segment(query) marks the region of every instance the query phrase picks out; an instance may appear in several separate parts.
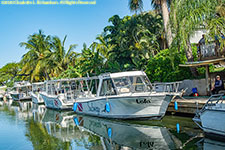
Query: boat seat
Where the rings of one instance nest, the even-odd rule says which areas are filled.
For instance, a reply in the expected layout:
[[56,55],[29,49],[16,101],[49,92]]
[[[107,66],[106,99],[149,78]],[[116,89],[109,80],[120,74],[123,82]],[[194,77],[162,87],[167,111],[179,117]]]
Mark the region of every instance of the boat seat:
[[128,88],[121,88],[120,91],[122,93],[129,93],[130,91],[130,89]]

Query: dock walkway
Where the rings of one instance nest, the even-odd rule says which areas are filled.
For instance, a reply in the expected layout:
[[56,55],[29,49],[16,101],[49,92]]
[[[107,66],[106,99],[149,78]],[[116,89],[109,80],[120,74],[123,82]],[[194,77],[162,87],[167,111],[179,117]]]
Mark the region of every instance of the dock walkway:
[[[167,112],[173,113],[177,113],[192,114],[194,115],[197,109],[197,103],[198,105],[198,109],[201,109],[207,101],[210,98],[208,97],[184,97],[182,98],[176,98],[170,103],[168,107]],[[175,110],[174,106],[174,102],[177,101],[178,106],[178,110]]]

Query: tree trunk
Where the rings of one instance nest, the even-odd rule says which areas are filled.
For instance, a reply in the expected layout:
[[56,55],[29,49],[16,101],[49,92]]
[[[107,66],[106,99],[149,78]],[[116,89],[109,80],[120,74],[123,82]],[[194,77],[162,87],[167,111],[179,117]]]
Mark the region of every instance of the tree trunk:
[[167,0],[161,0],[161,5],[162,11],[163,21],[165,30],[166,36],[168,46],[169,48],[171,44],[173,39],[172,36],[171,28],[169,24],[169,13],[167,4]]
[[[186,57],[188,62],[193,62],[194,60],[192,51],[191,44],[189,40],[189,38],[186,42],[187,46],[186,47]],[[195,67],[190,67],[190,70],[193,76],[196,77],[198,76],[197,68]]]

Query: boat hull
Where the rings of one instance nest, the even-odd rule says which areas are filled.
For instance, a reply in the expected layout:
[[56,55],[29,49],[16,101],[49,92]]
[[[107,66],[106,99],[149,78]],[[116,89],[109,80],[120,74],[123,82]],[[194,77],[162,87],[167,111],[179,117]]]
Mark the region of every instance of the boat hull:
[[51,109],[62,110],[72,110],[73,102],[69,102],[65,103],[63,102],[63,98],[59,96],[50,96],[46,94],[42,93],[40,93],[40,94],[44,101],[46,107]]
[[31,93],[32,102],[36,104],[43,104],[44,102],[44,101],[40,94],[39,93],[35,94],[36,93]]
[[10,94],[10,95],[14,101],[30,101],[31,100],[31,96],[24,96],[18,93],[14,93]]
[[225,136],[225,110],[207,109],[202,113],[201,114],[200,119],[201,121],[202,127],[204,131],[204,132],[209,133],[216,134],[220,135]]
[[[169,104],[173,97],[172,95],[156,95],[154,96],[133,96],[106,98],[97,99],[93,100],[90,100],[86,102],[82,102],[82,100],[77,101],[77,108],[73,108],[78,114],[82,114],[94,116],[107,118],[124,119],[146,118],[155,118],[160,119],[164,116]],[[108,106],[108,111],[107,108],[107,104]],[[74,107],[76,107],[75,104]]]

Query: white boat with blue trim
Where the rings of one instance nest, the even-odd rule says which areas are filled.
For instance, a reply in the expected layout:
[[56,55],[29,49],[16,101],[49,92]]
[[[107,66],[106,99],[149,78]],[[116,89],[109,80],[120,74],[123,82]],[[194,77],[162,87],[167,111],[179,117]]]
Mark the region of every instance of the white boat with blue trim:
[[15,82],[13,87],[11,91],[9,93],[13,100],[17,101],[24,100],[31,100],[31,97],[30,92],[32,89],[32,84],[31,86],[30,82],[26,81],[21,81],[23,82]]
[[165,114],[169,104],[174,97],[182,94],[182,92],[178,92],[178,89],[180,82],[166,83],[161,84],[164,90],[160,92],[156,92],[156,87],[160,85],[151,84],[145,72],[141,71],[126,71],[128,72],[110,73],[102,74],[96,77],[92,77],[78,80],[79,85],[77,86],[80,88],[79,93],[77,93],[73,109],[76,113],[100,117],[122,119],[147,118],[157,119],[161,119]]
[[45,88],[45,83],[43,82],[38,82],[36,83],[32,83],[32,92],[30,94],[32,98],[32,102],[36,104],[43,104],[44,102],[44,101],[41,95],[40,96],[40,92],[47,90]]
[[215,95],[212,95],[201,110],[197,110],[195,117],[193,119],[194,122],[205,132],[209,134],[214,134],[222,136],[225,136],[225,98],[224,94],[219,94]]
[[46,107],[51,109],[62,110],[72,110],[73,104],[74,103],[77,96],[77,94],[76,92],[78,91],[79,87],[77,87],[79,80],[84,79],[82,78],[76,78],[72,79],[65,79],[55,80],[45,81],[45,89],[47,90],[39,92],[44,101]]

